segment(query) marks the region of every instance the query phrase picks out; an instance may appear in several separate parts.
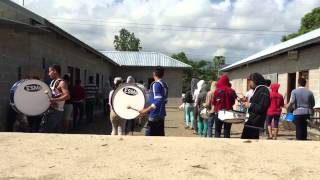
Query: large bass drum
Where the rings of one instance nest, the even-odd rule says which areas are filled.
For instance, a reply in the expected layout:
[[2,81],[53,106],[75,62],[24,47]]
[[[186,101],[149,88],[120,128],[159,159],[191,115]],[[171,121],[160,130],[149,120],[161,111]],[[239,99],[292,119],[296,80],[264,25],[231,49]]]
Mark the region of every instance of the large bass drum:
[[37,116],[42,114],[47,111],[50,106],[50,97],[52,96],[51,91],[47,84],[39,80],[33,79],[25,79],[17,82],[13,85],[10,91],[10,103],[15,110],[28,116]]
[[144,90],[135,84],[123,84],[116,89],[112,95],[111,102],[114,112],[121,118],[129,120],[137,118],[140,114],[138,111],[143,109],[146,105],[146,95]]

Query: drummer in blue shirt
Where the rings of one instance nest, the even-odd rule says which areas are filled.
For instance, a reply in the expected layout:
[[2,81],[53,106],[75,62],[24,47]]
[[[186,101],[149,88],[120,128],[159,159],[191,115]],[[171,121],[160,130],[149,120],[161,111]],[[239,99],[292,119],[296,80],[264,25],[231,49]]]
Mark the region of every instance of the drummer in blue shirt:
[[164,122],[166,114],[166,106],[168,94],[168,87],[166,83],[162,81],[162,79],[164,75],[164,69],[160,67],[159,67],[154,70],[153,75],[154,81],[151,85],[150,87],[150,91],[149,102],[150,106],[144,109],[139,111],[141,113],[139,114],[144,114],[149,113],[149,116],[145,134],[147,136],[165,136],[164,127]]

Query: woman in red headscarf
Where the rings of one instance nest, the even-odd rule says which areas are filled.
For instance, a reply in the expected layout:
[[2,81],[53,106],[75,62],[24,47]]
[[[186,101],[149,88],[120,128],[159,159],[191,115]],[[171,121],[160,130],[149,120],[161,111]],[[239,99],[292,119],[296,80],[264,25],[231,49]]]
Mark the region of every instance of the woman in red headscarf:
[[232,110],[233,106],[235,103],[236,95],[235,91],[231,88],[231,83],[230,85],[229,79],[227,75],[222,75],[219,79],[216,85],[216,90],[214,91],[214,95],[212,104],[214,105],[214,110],[216,114],[215,121],[215,137],[220,139],[222,126],[224,126],[224,137],[226,138],[230,138],[231,127],[232,123],[225,123],[218,119],[218,115],[217,115],[220,110]]

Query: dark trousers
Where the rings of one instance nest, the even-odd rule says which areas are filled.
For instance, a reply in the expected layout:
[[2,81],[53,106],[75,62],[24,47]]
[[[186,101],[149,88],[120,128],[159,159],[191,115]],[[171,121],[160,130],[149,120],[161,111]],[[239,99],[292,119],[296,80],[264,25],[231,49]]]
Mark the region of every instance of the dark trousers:
[[255,128],[244,126],[243,133],[242,131],[241,139],[259,139],[260,129],[256,128]]
[[125,129],[127,135],[129,132],[134,132],[135,126],[135,119],[130,119],[132,120],[127,120],[126,122],[126,126]]
[[73,127],[76,127],[81,124],[84,112],[84,106],[83,102],[74,102],[73,105],[73,111],[74,109],[73,116]]
[[160,120],[152,121],[148,121],[146,128],[145,135],[148,136],[165,136],[164,125],[164,119],[158,119]]
[[198,108],[195,108],[194,111],[194,119],[193,124],[194,132],[196,132],[197,134],[198,130],[198,121],[197,120],[199,115],[198,112]]
[[310,116],[308,115],[298,115],[293,118],[295,118],[294,123],[296,127],[296,140],[307,140],[307,127],[308,123],[307,122],[307,118],[308,120]]
[[95,103],[95,99],[87,99],[86,102],[86,119],[87,123],[89,123],[93,122],[93,112]]
[[217,117],[216,113],[210,113],[208,120],[208,125],[207,136],[209,137],[213,137],[213,126],[215,121],[216,115]]
[[38,132],[40,128],[40,124],[42,120],[42,116],[29,116],[28,119],[28,123],[30,128],[30,132]]
[[221,136],[222,125],[224,128],[224,138],[230,138],[232,124],[230,123],[225,123],[219,119],[218,120],[218,116],[215,116],[215,138],[220,138]]

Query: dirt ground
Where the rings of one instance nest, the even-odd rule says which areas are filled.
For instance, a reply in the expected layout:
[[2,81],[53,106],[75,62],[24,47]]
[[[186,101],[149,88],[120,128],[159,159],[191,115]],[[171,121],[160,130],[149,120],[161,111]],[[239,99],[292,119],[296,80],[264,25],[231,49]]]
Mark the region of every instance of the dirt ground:
[[[185,129],[185,125],[183,119],[183,112],[175,108],[167,108],[167,116],[165,122],[165,128],[166,136],[185,137],[197,137],[197,135],[193,134],[193,131]],[[83,126],[79,129],[72,133],[79,134],[104,134],[111,135],[111,125],[108,119],[100,114],[95,118],[94,123],[87,125]],[[281,121],[279,135],[278,140],[295,140],[295,129],[294,124]],[[243,128],[243,124],[233,124],[231,131],[231,138],[240,138]],[[320,140],[320,132],[317,130],[308,128],[308,140]],[[139,128],[136,128],[134,132],[128,135],[140,136],[144,136],[144,128],[143,127]],[[261,136],[260,139],[266,139],[266,136]]]
[[136,136],[114,137],[102,135],[90,135],[20,134],[0,133],[0,179],[139,179],[255,179],[320,179],[320,143],[313,141],[300,142],[294,141],[251,141],[235,139],[215,139],[188,137],[148,137]]
[[[232,139],[199,138],[190,130],[184,129],[184,124],[181,112],[175,109],[168,109],[168,115],[166,121],[166,135],[171,137],[144,137],[141,127],[131,136],[106,136],[110,131],[109,122],[102,116],[95,119],[94,123],[84,126],[73,133],[86,133],[84,134],[37,134],[15,133],[0,133],[0,180],[5,179],[108,179],[197,179],[269,179],[320,179],[320,143],[316,141],[299,142],[289,139],[294,139],[294,131],[281,130],[279,140],[263,140],[251,141],[239,139],[242,129],[242,125],[232,125]],[[309,139],[317,141],[318,135],[311,130],[309,134]],[[284,127],[289,125],[281,124]]]

